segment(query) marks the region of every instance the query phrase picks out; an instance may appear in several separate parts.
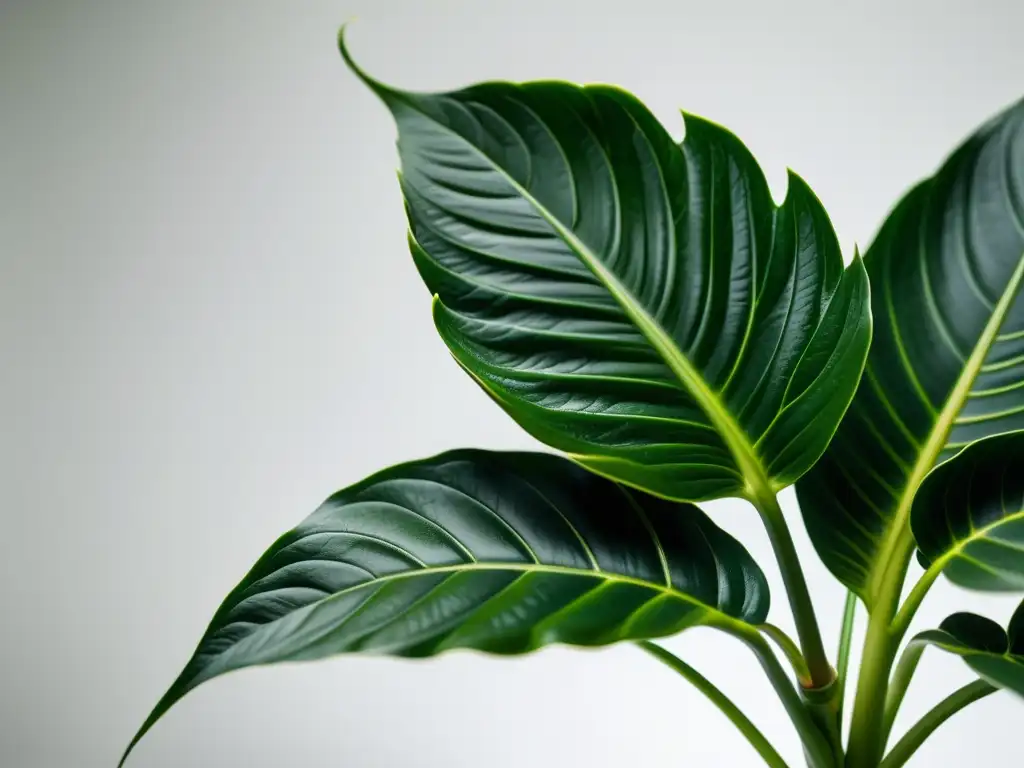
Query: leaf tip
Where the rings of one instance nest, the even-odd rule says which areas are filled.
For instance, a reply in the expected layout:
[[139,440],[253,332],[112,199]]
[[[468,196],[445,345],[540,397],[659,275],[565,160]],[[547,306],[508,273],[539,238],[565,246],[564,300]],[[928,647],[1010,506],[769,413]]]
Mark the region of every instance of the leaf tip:
[[338,48],[343,60],[350,70],[368,87],[382,98],[387,94],[393,92],[393,89],[389,88],[372,77],[356,62],[351,53],[346,38],[347,28],[356,20],[354,16],[340,26],[337,37]]
[[850,263],[850,268],[855,269],[858,275],[861,276],[864,281],[868,283],[868,287],[870,290],[870,283],[864,258],[857,244],[855,243],[853,256]]
[[148,730],[151,723],[148,722],[143,725],[128,744],[117,764],[117,768],[123,768],[128,760],[129,757],[142,738]]
[[786,184],[781,199],[777,207],[781,209],[788,208],[802,204],[806,205],[809,203],[813,205],[817,203],[816,207],[822,206],[808,184],[791,166],[785,166]]
[[132,738],[120,759],[117,768],[123,768],[131,754],[141,741],[153,727],[168,711],[176,703],[194,686],[190,686],[186,677],[189,667],[186,668],[171,687],[161,698]]
[[786,198],[788,198],[791,190],[795,188],[802,190],[810,191],[809,185],[807,183],[799,173],[790,166],[786,166],[785,171],[786,171],[787,187]]
[[345,38],[346,32],[349,26],[357,20],[354,16],[343,23],[339,28],[337,35],[337,42],[339,49],[344,61],[354,70],[358,70],[348,50]]

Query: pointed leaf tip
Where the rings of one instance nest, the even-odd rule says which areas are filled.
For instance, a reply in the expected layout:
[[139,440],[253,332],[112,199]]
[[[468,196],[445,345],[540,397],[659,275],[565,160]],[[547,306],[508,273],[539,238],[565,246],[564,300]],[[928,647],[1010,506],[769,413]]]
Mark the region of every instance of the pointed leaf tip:
[[[744,548],[694,506],[627,491],[553,454],[460,450],[387,469],[330,496],[305,521],[277,540],[220,606],[192,658],[140,728],[128,751],[185,695],[208,680],[248,667],[320,659],[348,652],[424,657],[459,648],[504,655],[528,653],[546,644],[558,643],[589,647],[672,635],[696,624],[724,621],[763,623],[770,608],[766,578]],[[281,589],[289,589],[289,600],[281,600]]]
[[169,691],[161,698],[131,740],[117,764],[117,768],[123,768],[136,747],[151,729],[170,708],[180,695],[176,696],[174,692],[177,685],[177,680]]
[[345,38],[346,32],[353,20],[349,20],[342,24],[338,31],[337,39],[339,51],[346,65],[361,79],[365,81],[367,78],[366,74],[354,60],[350,52]]
[[383,98],[384,94],[394,92],[394,89],[388,87],[371,76],[355,61],[351,54],[345,37],[347,28],[355,21],[354,17],[340,26],[337,38],[339,51],[346,65],[366,86]]

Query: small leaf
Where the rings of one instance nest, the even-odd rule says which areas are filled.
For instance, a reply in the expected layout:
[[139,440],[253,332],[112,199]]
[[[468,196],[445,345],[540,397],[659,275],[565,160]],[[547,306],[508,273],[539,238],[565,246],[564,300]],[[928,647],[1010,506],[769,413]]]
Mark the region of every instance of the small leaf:
[[629,490],[553,455],[465,450],[393,467],[334,495],[299,526],[278,540],[219,608],[190,662],[142,727],[131,746],[179,699],[206,680],[248,666],[316,659],[340,653],[368,653],[424,658],[450,649],[467,648],[498,654],[522,654],[550,643],[590,646],[670,635],[697,624],[763,623],[770,600],[764,575],[743,547],[695,507]]
[[1014,432],[985,439],[970,445],[954,458],[936,468],[925,480],[915,498],[911,519],[912,527],[925,567],[936,566],[953,582],[965,587],[991,591],[1024,591],[1024,432]]
[[931,630],[920,633],[912,640],[911,644],[930,644],[960,656],[983,679],[995,686],[1024,696],[1024,601],[1011,618],[1008,632],[990,619],[971,613],[954,614],[943,621],[938,630]]
[[761,169],[739,139],[718,125],[687,114],[685,139],[680,147],[639,101],[619,88],[552,82],[491,82],[448,93],[405,93],[372,80],[353,63],[342,42],[342,52],[352,68],[388,106],[398,124],[402,187],[410,223],[412,255],[426,285],[435,296],[434,323],[458,363],[528,432],[600,474],[668,498],[700,500],[774,492],[799,478],[823,452],[855,390],[869,342],[868,282],[859,258],[845,272],[836,236],[820,202],[800,178],[791,173],[785,202],[776,207]]
[[889,564],[899,568],[909,542],[910,513],[917,490],[934,466],[980,438],[1024,428],[1024,304],[1019,299],[1024,279],[1024,100],[991,119],[950,156],[935,175],[916,185],[892,211],[863,259],[871,280],[874,333],[869,357],[856,395],[826,454],[797,485],[797,494],[810,536],[826,567],[870,607],[877,601]]

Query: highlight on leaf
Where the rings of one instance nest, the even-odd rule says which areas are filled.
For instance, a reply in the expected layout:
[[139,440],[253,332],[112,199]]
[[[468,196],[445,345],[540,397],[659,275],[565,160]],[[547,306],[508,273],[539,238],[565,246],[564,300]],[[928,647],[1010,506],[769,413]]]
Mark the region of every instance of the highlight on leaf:
[[[456,363],[529,434],[566,455],[460,449],[386,469],[338,492],[270,547],[219,607],[189,661],[131,741],[123,759],[172,706],[208,680],[248,667],[363,653],[423,659],[461,648],[502,656],[526,654],[552,644],[591,648],[629,641],[677,673],[719,709],[770,768],[791,766],[739,706],[702,673],[655,641],[699,625],[729,634],[754,654],[795,729],[807,768],[900,768],[947,718],[1001,687],[1024,696],[1024,601],[1004,628],[974,613],[956,613],[900,648],[920,605],[942,572],[959,586],[992,591],[1024,591],[1024,210],[1024,100],[990,119],[894,208],[864,257],[846,266],[824,205],[792,171],[784,200],[774,202],[758,163],[735,134],[710,121],[684,112],[685,137],[678,143],[639,100],[620,88],[554,81],[484,83],[442,93],[408,92],[379,83],[357,65],[340,37],[341,54],[354,74],[385,104],[395,121],[411,258],[433,299],[432,320]],[[835,661],[827,654],[797,548],[776,494],[793,482],[810,539],[828,568],[848,589]],[[772,618],[766,576],[744,547],[692,502],[745,498],[762,516],[797,632],[794,639]],[[889,748],[901,703],[928,645],[959,655],[980,678],[942,699]],[[858,599],[868,611],[856,687],[850,663]],[[905,594],[904,583],[914,550],[926,571]],[[856,690],[850,727],[844,728],[845,692]]]
[[798,498],[811,539],[828,569],[871,608],[879,602],[885,585],[901,575],[914,547],[909,520],[917,491],[932,468],[979,439],[1024,428],[1024,304],[1019,300],[1024,264],[1024,100],[988,121],[949,157],[935,175],[917,184],[891,212],[863,259],[871,281],[874,335],[863,378],[848,412],[823,458],[797,485]]
[[972,443],[954,458],[935,469],[925,480],[915,498],[911,522],[924,567],[940,569],[951,581],[964,587],[990,591],[1024,591],[1024,431],[995,436]]
[[177,701],[202,683],[233,670],[279,662],[312,660],[346,652],[424,657],[463,647],[498,654],[522,654],[552,643],[591,646],[667,636],[697,625],[753,625],[765,621],[770,603],[766,578],[742,546],[693,505],[660,499],[617,485],[553,455],[462,450],[390,468],[334,495],[295,529],[281,537],[223,602],[188,664],[142,727],[131,746]]
[[774,492],[798,479],[823,452],[857,386],[870,338],[867,279],[859,258],[846,270],[828,214],[806,184],[791,171],[786,199],[776,207],[761,169],[742,143],[726,129],[692,115],[685,115],[686,135],[680,146],[637,99],[619,88],[550,81],[526,83],[490,82],[447,93],[404,92],[377,82],[354,63],[342,39],[342,52],[351,68],[388,106],[398,125],[402,188],[409,220],[411,253],[432,294],[436,327],[459,364],[528,432],[596,472],[665,497],[691,501]]

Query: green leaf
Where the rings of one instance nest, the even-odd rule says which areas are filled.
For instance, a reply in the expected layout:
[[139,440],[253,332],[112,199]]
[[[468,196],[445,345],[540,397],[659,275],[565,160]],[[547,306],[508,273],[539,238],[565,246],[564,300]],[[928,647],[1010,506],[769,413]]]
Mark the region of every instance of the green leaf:
[[190,661],[145,723],[129,748],[177,701],[201,683],[228,672],[256,665],[316,659],[340,653],[369,653],[421,658],[464,647],[497,654],[522,654],[553,642],[589,646],[671,635],[693,625],[759,624],[768,616],[769,596],[765,577],[743,547],[694,506],[660,499],[617,485],[554,455],[463,450],[393,467],[333,495],[303,523],[277,541],[221,605]]
[[953,582],[968,588],[992,591],[1024,591],[1024,431],[995,436],[973,443],[954,458],[936,468],[925,480],[915,498],[911,522],[923,565],[939,569]]
[[991,619],[970,613],[956,613],[944,620],[938,630],[931,630],[920,633],[910,643],[921,645],[929,644],[963,657],[966,663],[983,679],[995,686],[1024,696],[1024,601],[1015,612],[1006,631]]
[[871,607],[877,601],[886,567],[899,567],[914,546],[908,529],[914,496],[929,470],[975,440],[1024,427],[1024,305],[1018,300],[1024,269],[1024,105],[1023,101],[987,122],[947,160],[938,172],[912,189],[890,214],[864,259],[871,280],[874,335],[864,376],[849,410],[823,459],[797,484],[797,493],[813,543],[830,570]]
[[410,93],[383,86],[358,69],[341,43],[346,60],[393,113],[398,126],[402,186],[411,228],[410,245],[416,264],[435,300],[435,324],[455,358],[526,431],[596,472],[668,498],[698,500],[769,493],[794,482],[823,452],[855,390],[870,339],[867,279],[859,259],[844,272],[839,245],[823,207],[804,182],[792,173],[782,206],[773,204],[764,175],[742,143],[724,128],[686,114],[686,138],[680,147],[638,100],[618,88],[553,82],[492,82],[449,93]]

